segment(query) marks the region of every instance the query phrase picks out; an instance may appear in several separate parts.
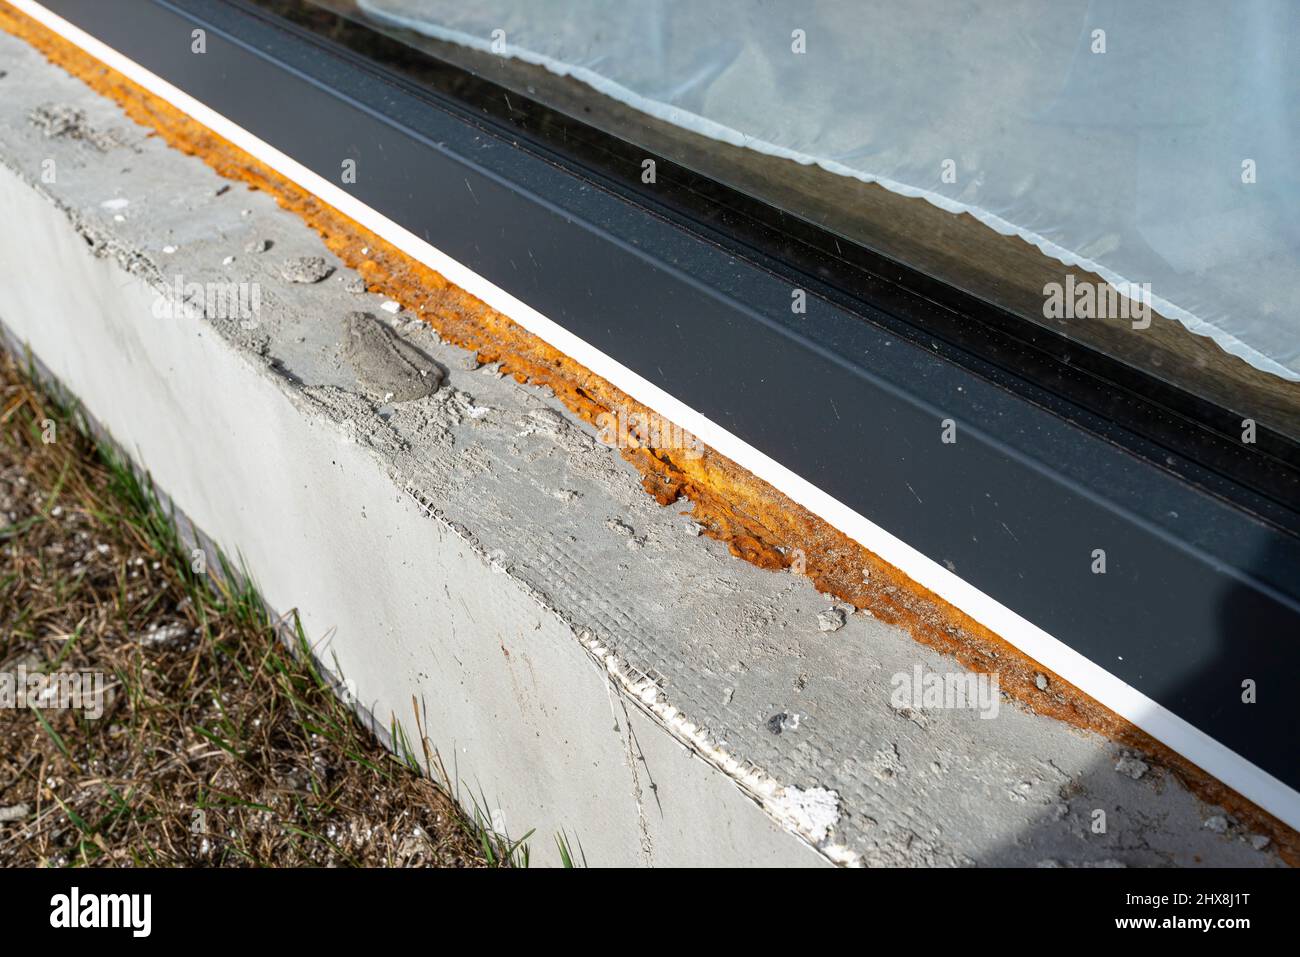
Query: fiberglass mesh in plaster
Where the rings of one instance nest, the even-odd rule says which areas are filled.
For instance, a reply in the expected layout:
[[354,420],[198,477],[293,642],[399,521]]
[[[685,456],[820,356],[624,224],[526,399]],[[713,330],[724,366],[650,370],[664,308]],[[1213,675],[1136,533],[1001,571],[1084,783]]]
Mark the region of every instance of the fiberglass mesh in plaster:
[[[1300,139],[1300,5],[1283,0],[1144,0],[957,0],[766,2],[759,0],[476,0],[358,0],[374,19],[479,50],[501,53],[577,79],[641,111],[709,137],[880,185],[955,213],[968,212],[999,233],[1018,235],[1065,264],[1096,272],[1121,289],[1149,283],[1153,307],[1264,371],[1300,381],[1300,178],[1295,167]],[[792,30],[806,34],[806,53],[792,52]],[[1254,160],[1257,182],[1243,183],[1245,160]],[[955,164],[956,182],[943,182],[944,161]],[[1105,30],[1105,52],[1094,52],[1096,30]]]

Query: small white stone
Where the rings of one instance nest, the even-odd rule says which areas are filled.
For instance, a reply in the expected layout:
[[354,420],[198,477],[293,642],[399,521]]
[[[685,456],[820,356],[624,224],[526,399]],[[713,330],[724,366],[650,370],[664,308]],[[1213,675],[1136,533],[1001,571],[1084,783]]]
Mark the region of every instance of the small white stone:
[[31,812],[30,806],[24,803],[0,808],[0,823],[10,823],[21,821],[30,816]]
[[820,632],[833,632],[842,628],[845,623],[845,615],[843,611],[837,608],[831,608],[818,613],[818,627]]
[[1115,770],[1136,780],[1141,778],[1149,769],[1147,764],[1139,758],[1129,754],[1125,754],[1115,765]]

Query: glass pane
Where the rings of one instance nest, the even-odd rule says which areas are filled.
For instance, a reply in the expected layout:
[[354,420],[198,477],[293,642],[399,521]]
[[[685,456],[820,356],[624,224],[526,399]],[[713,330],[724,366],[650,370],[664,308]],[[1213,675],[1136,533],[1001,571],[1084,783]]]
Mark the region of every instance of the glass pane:
[[1207,0],[912,0],[894,3],[844,0],[792,4],[739,0],[639,0],[634,5],[580,0],[315,0],[324,6],[742,191],[1273,428],[1300,439],[1300,146],[1300,7],[1282,0],[1224,4]]

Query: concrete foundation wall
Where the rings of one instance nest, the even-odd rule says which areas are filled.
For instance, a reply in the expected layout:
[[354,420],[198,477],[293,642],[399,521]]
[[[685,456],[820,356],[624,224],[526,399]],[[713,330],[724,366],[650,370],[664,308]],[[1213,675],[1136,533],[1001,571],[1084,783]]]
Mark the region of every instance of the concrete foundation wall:
[[[0,203],[26,229],[0,231],[0,257],[39,278],[43,267],[58,270],[37,283],[6,284],[1,313],[11,332],[26,343],[207,534],[238,553],[272,608],[296,609],[319,654],[355,685],[358,699],[382,725],[395,717],[418,752],[412,700],[420,701],[425,732],[454,780],[484,799],[497,827],[515,836],[536,828],[535,852],[543,862],[558,855],[550,836],[564,830],[580,841],[590,861],[603,864],[752,862],[784,865],[816,863],[817,856],[709,767],[628,707],[564,620],[497,570],[473,539],[430,514],[394,483],[342,424],[305,414],[264,370],[256,370],[199,319],[156,319],[157,291],[123,273],[115,259],[96,258],[64,217],[8,170],[0,172]],[[703,832],[691,825],[700,806],[711,807],[724,827]],[[652,773],[640,751],[650,742],[657,769]]]

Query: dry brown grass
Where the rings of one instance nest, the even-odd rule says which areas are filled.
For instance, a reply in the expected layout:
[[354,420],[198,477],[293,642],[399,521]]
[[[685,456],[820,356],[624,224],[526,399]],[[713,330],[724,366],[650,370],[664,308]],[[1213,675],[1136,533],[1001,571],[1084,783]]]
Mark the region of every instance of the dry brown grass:
[[332,693],[311,661],[282,642],[254,592],[193,573],[189,555],[152,493],[112,451],[98,445],[31,383],[7,354],[0,357],[0,672],[100,672],[107,690],[100,719],[69,709],[0,708],[0,865],[316,866],[377,865],[460,867],[519,862],[527,850],[501,842],[463,814],[443,790],[383,748]]

